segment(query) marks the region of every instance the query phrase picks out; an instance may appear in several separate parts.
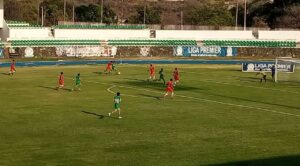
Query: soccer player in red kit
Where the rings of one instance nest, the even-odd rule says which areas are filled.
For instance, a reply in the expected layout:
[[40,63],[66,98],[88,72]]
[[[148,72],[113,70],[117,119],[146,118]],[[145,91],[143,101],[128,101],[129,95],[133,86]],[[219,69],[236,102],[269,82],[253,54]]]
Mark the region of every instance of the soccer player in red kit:
[[165,97],[169,95],[170,93],[172,98],[174,95],[174,86],[173,79],[169,79],[171,80],[168,82],[167,82],[166,86],[167,84],[166,93],[164,96]]
[[112,67],[113,62],[111,61],[109,62],[108,62],[105,72],[107,73],[111,73]]
[[12,75],[16,72],[15,65],[15,60],[12,60],[12,62],[10,66],[10,73],[8,74]]
[[62,71],[59,77],[59,83],[58,81],[59,84],[57,88],[58,89],[60,89],[64,87],[64,74]]
[[175,80],[174,84],[177,85],[175,84],[179,83],[180,78],[179,77],[179,72],[177,68],[175,68],[175,70],[173,72],[174,82]]
[[149,70],[149,74],[150,74],[149,80],[155,80],[155,68],[153,64],[150,64]]

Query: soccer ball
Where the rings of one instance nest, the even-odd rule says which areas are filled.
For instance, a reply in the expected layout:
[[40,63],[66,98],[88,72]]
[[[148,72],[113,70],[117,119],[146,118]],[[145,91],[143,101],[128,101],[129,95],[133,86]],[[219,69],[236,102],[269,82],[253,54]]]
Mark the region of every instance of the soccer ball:
[[116,73],[119,75],[122,73],[120,72]]

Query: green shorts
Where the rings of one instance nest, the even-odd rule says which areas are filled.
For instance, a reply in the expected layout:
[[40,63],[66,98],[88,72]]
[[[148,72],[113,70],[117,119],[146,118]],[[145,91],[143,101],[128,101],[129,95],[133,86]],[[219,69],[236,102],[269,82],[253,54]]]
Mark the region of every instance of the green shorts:
[[115,103],[114,105],[115,109],[120,109],[120,104]]

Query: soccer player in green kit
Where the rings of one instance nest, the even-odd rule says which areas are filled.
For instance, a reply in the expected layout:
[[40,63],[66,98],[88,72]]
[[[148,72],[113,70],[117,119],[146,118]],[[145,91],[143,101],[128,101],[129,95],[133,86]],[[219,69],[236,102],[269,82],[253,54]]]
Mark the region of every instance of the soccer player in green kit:
[[163,68],[161,68],[161,70],[159,72],[159,77],[158,81],[162,81],[161,80],[163,81],[163,85],[165,85],[165,81],[163,72]]
[[114,98],[113,100],[114,102],[114,111],[110,113],[108,113],[109,118],[112,114],[113,114],[117,112],[118,112],[118,118],[121,119],[122,118],[121,115],[121,111],[120,107],[121,99],[120,92],[117,92],[117,94]]
[[80,91],[81,89],[80,90],[81,83],[80,74],[79,72],[75,78],[75,86],[72,90],[73,92],[74,89]]

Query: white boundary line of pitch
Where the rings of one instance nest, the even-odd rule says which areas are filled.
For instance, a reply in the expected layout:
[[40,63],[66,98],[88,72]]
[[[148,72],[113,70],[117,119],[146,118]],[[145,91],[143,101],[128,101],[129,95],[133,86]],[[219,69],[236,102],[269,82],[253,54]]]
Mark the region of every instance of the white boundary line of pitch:
[[[218,101],[207,99],[195,97],[186,96],[182,95],[176,95],[176,96],[184,98],[191,99],[195,100],[208,102],[213,103],[230,106],[240,107],[241,108],[254,109],[262,111],[274,113],[278,114],[291,116],[300,117],[300,115],[296,114],[289,113],[285,112],[277,111],[269,109],[257,107],[250,106],[238,104],[229,103],[225,102]],[[161,92],[153,91],[155,90],[143,89],[139,88],[130,86],[116,85],[111,84],[107,83],[102,83],[94,81],[84,81],[87,82],[94,83],[98,83],[106,85],[111,85],[111,87],[107,88],[107,90],[110,94],[111,93],[115,94],[116,93],[110,90],[113,88],[118,87],[132,89],[141,91],[145,91],[162,94]],[[133,95],[126,95],[130,97],[136,97]],[[151,97],[146,97],[149,98]]]
[[200,80],[200,82],[205,82],[210,83],[221,84],[230,86],[234,86],[245,87],[259,89],[269,90],[283,92],[293,93],[300,94],[300,92],[296,91],[288,91],[279,89],[267,88],[263,87],[259,87],[247,85],[235,84],[234,82],[233,84],[226,82],[219,82],[208,80]]

